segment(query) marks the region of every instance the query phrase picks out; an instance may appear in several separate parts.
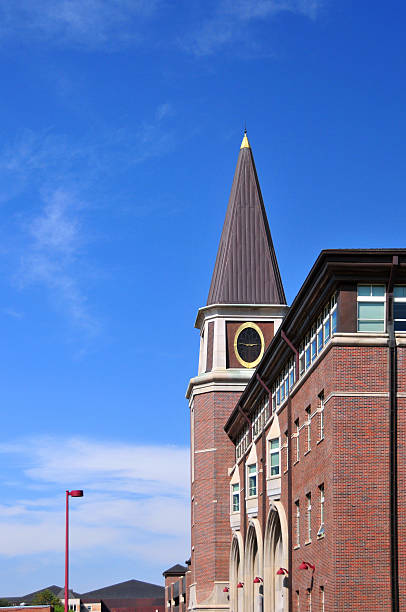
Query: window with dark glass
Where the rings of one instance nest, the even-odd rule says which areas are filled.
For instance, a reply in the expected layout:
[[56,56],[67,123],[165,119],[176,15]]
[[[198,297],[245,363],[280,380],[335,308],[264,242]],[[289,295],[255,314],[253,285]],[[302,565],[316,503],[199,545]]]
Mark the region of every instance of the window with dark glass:
[[232,485],[232,511],[235,512],[239,512],[240,510],[240,501],[239,484],[237,483]]
[[247,469],[248,473],[248,495],[251,496],[256,496],[257,494],[257,471],[256,464],[252,464],[254,465],[249,465]]
[[279,438],[274,438],[276,439],[271,439],[269,444],[270,448],[270,476],[278,476],[280,473],[280,447]]
[[393,309],[394,319],[394,331],[406,331],[406,286],[395,286],[393,291],[394,299]]

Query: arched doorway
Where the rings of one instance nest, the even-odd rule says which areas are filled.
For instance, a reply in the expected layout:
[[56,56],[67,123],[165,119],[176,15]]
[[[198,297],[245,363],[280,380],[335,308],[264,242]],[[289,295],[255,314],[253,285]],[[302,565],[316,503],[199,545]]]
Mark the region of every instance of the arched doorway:
[[244,554],[241,534],[238,532],[234,534],[231,546],[230,557],[230,569],[229,574],[230,578],[229,587],[230,612],[243,612],[243,589],[238,589],[236,584],[244,582]]
[[263,568],[263,553],[262,538],[258,520],[252,519],[247,534],[245,554],[245,577],[244,590],[245,612],[262,612],[263,608],[263,582],[254,583],[254,579],[258,577],[262,578]]
[[275,502],[270,511],[268,518],[264,546],[264,612],[286,612],[288,609],[288,598],[289,594],[288,585],[288,576],[276,575],[280,567],[286,568],[288,563],[287,554],[287,527],[285,515],[283,508],[279,502]]

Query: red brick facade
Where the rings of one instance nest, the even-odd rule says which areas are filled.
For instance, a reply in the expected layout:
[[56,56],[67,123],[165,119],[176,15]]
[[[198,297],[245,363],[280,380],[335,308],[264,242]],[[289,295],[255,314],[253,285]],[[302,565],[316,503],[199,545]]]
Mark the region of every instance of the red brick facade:
[[[336,285],[339,327],[327,341],[321,352],[291,388],[289,395],[269,417],[261,433],[252,435],[256,449],[258,476],[257,490],[258,504],[250,513],[247,499],[247,464],[252,462],[252,445],[248,446],[238,463],[241,487],[240,523],[232,519],[233,531],[242,535],[245,557],[250,547],[247,537],[256,520],[258,548],[264,551],[258,567],[262,570],[260,593],[266,612],[306,610],[336,612],[351,610],[359,612],[406,610],[406,519],[405,512],[406,468],[405,443],[406,421],[406,334],[396,332],[395,387],[391,382],[391,312],[390,302],[386,302],[387,332],[363,334],[346,329],[357,306],[357,281],[350,292],[346,288],[346,300],[340,300],[340,284]],[[276,566],[267,575],[267,543],[269,519],[275,509],[286,517],[287,571],[279,609],[272,599],[270,593],[281,585]],[[247,417],[252,420],[268,394],[257,378],[252,378],[226,426],[229,435],[236,443],[240,431],[247,427],[240,415],[242,406]],[[258,375],[268,389],[272,389],[272,378],[277,380],[278,356],[281,369],[286,359],[286,344],[283,340],[283,330],[258,368]],[[280,494],[265,489],[269,476],[269,451],[270,431],[276,418],[279,425],[281,445],[280,462]],[[304,304],[296,303],[297,313],[291,311],[287,319],[285,335],[298,347],[307,327],[300,327],[299,316],[301,305],[306,318],[305,301],[315,300],[320,287],[316,284],[301,290]],[[236,611],[236,585],[229,582],[233,612],[255,610],[255,592],[251,584],[254,574],[249,574],[246,557],[244,591],[250,591],[241,597]],[[391,439],[397,439],[397,491],[393,479],[394,462],[391,458]],[[394,283],[406,285],[406,273],[398,268]],[[400,586],[397,591],[392,569],[397,560]],[[374,283],[382,283],[382,269],[377,264]],[[391,528],[398,523],[398,554],[396,560],[396,539]],[[397,432],[391,417],[391,404],[397,419]],[[290,320],[294,320],[301,332],[297,335],[293,326],[289,327]],[[397,502],[397,518],[391,504],[394,498]],[[309,564],[307,571],[299,568],[303,561]],[[367,282],[358,270],[359,284]],[[324,512],[323,526],[321,518],[322,497]],[[344,303],[346,311],[345,316],[339,310]],[[372,268],[367,278],[371,283]],[[391,293],[388,285],[386,300]]]
[[231,534],[229,518],[230,505],[229,492],[229,475],[228,470],[234,463],[234,446],[224,431],[224,424],[230,415],[240,396],[238,392],[213,392],[196,395],[193,404],[194,441],[194,456],[191,460],[194,467],[194,475],[192,481],[192,584],[196,584],[196,593],[199,601],[204,601],[211,593],[215,581],[228,581],[229,557]]

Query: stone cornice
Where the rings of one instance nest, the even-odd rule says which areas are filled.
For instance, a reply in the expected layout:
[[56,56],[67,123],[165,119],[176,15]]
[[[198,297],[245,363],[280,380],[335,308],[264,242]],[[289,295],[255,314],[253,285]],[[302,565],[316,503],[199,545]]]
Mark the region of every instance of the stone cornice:
[[226,370],[216,370],[199,375],[190,379],[186,393],[186,398],[190,400],[197,394],[204,393],[215,390],[218,391],[243,391],[251,377],[254,371],[253,369],[228,369]]
[[278,304],[212,304],[199,309],[198,312],[195,323],[195,328],[200,329],[203,321],[208,318],[218,316],[234,318],[247,317],[247,312],[258,318],[264,317],[268,319],[273,317],[278,318],[284,318],[289,309],[290,306]]

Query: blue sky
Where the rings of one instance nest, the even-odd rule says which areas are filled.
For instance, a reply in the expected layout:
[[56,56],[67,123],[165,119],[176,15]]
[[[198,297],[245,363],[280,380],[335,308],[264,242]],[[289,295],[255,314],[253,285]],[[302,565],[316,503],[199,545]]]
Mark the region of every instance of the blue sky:
[[85,488],[84,500],[73,500],[71,522],[71,586],[80,592],[131,578],[160,582],[163,569],[188,557],[188,409],[184,395],[187,383],[197,370],[198,333],[193,327],[197,309],[205,303],[243,129],[246,121],[288,300],[292,300],[321,249],[336,247],[403,247],[404,243],[406,105],[404,3],[399,1],[301,0],[218,0],[214,2],[148,0],[17,0],[0,5],[0,117],[0,348],[1,408],[0,596],[19,595],[49,584],[63,584],[64,489]]

